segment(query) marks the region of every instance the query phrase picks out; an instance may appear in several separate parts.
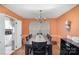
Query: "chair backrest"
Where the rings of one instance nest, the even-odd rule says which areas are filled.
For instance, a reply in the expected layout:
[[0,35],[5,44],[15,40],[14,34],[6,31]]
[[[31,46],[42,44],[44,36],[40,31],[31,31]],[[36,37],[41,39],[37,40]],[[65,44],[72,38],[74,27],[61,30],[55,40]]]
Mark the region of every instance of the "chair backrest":
[[45,54],[46,52],[46,48],[47,42],[32,42],[33,53],[41,54]]

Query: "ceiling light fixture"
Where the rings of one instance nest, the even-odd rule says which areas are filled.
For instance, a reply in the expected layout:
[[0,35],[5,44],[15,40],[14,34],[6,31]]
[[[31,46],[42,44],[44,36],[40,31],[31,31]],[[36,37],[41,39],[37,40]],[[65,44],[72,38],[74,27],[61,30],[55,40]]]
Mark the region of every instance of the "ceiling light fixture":
[[43,22],[46,21],[46,17],[45,19],[42,14],[43,10],[39,10],[40,14],[39,15],[39,22]]

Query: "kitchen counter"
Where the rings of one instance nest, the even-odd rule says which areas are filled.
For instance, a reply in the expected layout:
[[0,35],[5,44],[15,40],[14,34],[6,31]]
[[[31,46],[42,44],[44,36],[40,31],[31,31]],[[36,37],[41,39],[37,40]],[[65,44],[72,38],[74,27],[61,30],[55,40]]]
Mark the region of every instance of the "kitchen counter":
[[73,41],[73,40],[66,38],[62,38],[63,40],[79,48],[79,43]]
[[61,55],[79,55],[79,43],[78,43],[74,40],[66,38],[61,38],[61,39],[60,52]]

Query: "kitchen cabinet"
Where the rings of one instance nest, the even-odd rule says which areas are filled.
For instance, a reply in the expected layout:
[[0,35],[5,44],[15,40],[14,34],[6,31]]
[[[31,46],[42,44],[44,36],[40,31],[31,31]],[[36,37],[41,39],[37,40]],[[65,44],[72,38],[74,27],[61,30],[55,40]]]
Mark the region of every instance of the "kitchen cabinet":
[[17,19],[2,13],[0,13],[0,55],[9,54],[10,54],[16,50],[20,48],[21,48],[22,44],[21,39],[22,41],[21,36],[22,32],[21,28],[22,30],[21,25],[21,21],[17,20]]
[[22,27],[21,23],[22,25],[21,21],[17,20],[16,19],[15,24],[14,28],[15,26],[15,30],[16,32],[14,33],[15,37],[14,35],[15,39],[15,49],[21,48],[22,44]]
[[0,16],[0,54],[4,54],[5,52],[5,48],[4,50],[5,46],[5,39],[4,41],[5,35],[5,33],[4,30],[5,32],[4,25],[5,27],[4,22],[3,18],[4,20],[4,18],[1,14]]

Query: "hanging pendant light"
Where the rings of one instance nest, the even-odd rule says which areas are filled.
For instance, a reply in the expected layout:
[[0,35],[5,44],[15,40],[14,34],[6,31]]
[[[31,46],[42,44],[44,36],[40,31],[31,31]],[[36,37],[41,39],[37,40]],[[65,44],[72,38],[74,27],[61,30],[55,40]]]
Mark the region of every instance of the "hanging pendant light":
[[40,10],[40,14],[39,18],[40,24],[42,21],[42,10]]

